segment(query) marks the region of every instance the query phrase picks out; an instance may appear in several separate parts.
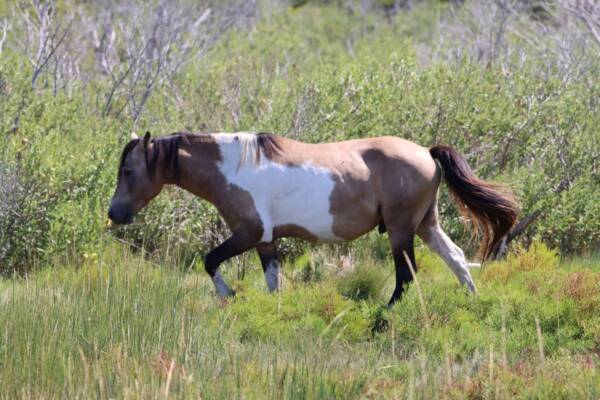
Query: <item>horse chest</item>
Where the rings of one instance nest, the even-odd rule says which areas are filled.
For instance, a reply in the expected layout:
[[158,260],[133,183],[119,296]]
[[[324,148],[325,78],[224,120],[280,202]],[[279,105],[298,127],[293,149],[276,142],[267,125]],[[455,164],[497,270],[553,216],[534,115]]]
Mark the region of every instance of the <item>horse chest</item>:
[[242,166],[225,174],[229,183],[234,184],[247,191],[253,198],[256,210],[260,216],[264,232],[261,242],[269,242],[273,240],[273,230],[278,227],[285,226],[294,226],[302,228],[320,240],[333,241],[339,240],[332,231],[333,217],[330,211],[330,202],[331,194],[334,189],[335,183],[329,170],[307,163],[300,166],[286,166],[270,161],[266,161],[257,166]]

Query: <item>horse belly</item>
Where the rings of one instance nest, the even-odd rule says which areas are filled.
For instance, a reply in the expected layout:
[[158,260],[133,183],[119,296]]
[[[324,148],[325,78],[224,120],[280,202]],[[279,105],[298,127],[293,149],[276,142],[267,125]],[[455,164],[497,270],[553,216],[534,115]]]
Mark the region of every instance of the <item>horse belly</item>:
[[333,193],[331,201],[331,212],[334,218],[333,230],[335,235],[346,240],[353,240],[372,230],[375,226],[381,222],[377,192],[371,183],[366,179],[347,177],[344,181],[344,185],[339,185]]
[[[333,217],[329,210],[329,200],[328,196],[324,196],[320,193],[315,194],[313,191],[299,191],[292,196],[286,196],[285,200],[278,202],[271,207],[271,225],[273,229],[282,228],[286,236],[297,236],[306,239],[324,241],[338,241],[341,239],[333,234]],[[293,233],[297,230],[297,234]]]

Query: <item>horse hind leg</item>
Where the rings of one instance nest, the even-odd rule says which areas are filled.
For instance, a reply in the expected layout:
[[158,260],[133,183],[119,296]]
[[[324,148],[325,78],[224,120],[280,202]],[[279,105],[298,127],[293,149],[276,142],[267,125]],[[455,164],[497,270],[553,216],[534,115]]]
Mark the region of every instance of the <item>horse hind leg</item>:
[[414,252],[414,234],[409,231],[403,231],[390,228],[388,232],[395,266],[396,286],[389,302],[388,306],[392,306],[397,301],[401,298],[406,286],[413,280],[413,275],[408,264],[406,256],[407,256],[415,272],[416,272],[416,266]]
[[433,216],[429,215],[417,229],[417,233],[429,247],[437,253],[445,262],[458,279],[460,283],[468,288],[472,293],[476,292],[476,288],[469,271],[469,266],[480,266],[477,264],[470,264],[466,261],[463,250],[454,243],[446,234],[439,225],[436,212]]

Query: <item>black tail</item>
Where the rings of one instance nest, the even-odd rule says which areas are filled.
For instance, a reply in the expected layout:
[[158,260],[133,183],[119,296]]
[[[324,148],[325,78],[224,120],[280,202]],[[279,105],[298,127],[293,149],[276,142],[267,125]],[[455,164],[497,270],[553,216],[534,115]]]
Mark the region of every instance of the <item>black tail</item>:
[[440,163],[444,173],[444,178],[453,197],[456,201],[462,214],[468,217],[482,235],[482,242],[480,250],[483,260],[488,258],[499,241],[508,233],[515,223],[518,211],[514,198],[501,186],[478,179],[462,156],[453,148],[446,146],[435,146],[429,149],[431,156]]

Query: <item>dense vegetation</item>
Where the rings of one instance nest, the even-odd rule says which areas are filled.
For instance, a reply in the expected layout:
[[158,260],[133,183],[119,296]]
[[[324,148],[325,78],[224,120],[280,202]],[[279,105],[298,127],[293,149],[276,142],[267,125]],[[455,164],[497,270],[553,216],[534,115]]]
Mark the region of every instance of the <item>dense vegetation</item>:
[[[65,1],[0,2],[0,275],[0,382],[6,397],[137,397],[169,392],[184,397],[261,397],[266,387],[270,397],[318,398],[323,396],[488,397],[599,397],[597,352],[600,347],[600,266],[595,255],[600,245],[600,7],[584,1],[310,1],[157,1],[87,2]],[[126,228],[110,227],[105,213],[115,185],[118,158],[132,131],[160,135],[182,130],[229,131],[269,131],[311,143],[381,135],[398,135],[425,145],[449,143],[463,152],[479,176],[508,184],[519,198],[523,217],[534,221],[513,243],[509,260],[486,266],[475,278],[482,292],[474,299],[462,291],[436,258],[420,247],[419,260],[423,305],[414,286],[394,310],[381,309],[393,281],[386,235],[373,234],[342,247],[312,247],[290,239],[279,244],[287,259],[285,291],[279,296],[266,296],[254,254],[244,256],[224,268],[238,287],[238,299],[220,308],[202,271],[202,255],[228,234],[213,207],[173,187],[166,190]],[[477,245],[442,188],[441,219],[448,234],[472,256]]]
[[[14,10],[6,6],[10,27],[0,61],[0,130],[4,138],[0,159],[0,269],[6,274],[49,263],[68,254],[74,258],[106,241],[106,208],[114,185],[118,156],[131,131],[165,134],[183,129],[218,131],[252,130],[269,131],[312,142],[381,135],[399,135],[425,145],[448,143],[462,150],[480,176],[509,183],[521,201],[524,216],[540,212],[537,221],[519,238],[527,244],[536,236],[563,253],[587,251],[600,246],[600,116],[598,100],[600,96],[598,44],[585,37],[577,19],[557,14],[555,22],[538,23],[526,10],[501,9],[476,3],[453,8],[430,1],[387,17],[376,8],[361,12],[338,6],[310,6],[275,11],[256,5],[253,12],[242,9],[238,18],[220,15],[217,4],[199,32],[187,32],[202,49],[192,48],[180,25],[205,13],[187,4],[117,8],[110,19],[92,6],[57,7],[47,22],[49,33],[58,31],[53,56],[20,29],[32,28],[22,20],[36,19],[33,5]],[[139,218],[140,224],[118,234],[150,250],[174,245],[189,263],[198,251],[204,252],[224,234],[211,207],[175,190],[164,194]],[[442,214],[449,233],[467,247],[469,233],[462,228],[456,210],[443,202]],[[95,13],[106,22],[82,26]],[[472,26],[474,38],[458,31],[464,24]],[[128,31],[121,22],[128,17],[135,18]],[[215,25],[227,22],[229,27],[215,33]],[[532,29],[545,30],[545,37],[533,36]],[[158,38],[162,39],[150,52],[147,47]],[[134,56],[139,48],[152,54]],[[72,7],[78,9],[84,16],[72,15]],[[44,68],[35,56],[48,60]]]

